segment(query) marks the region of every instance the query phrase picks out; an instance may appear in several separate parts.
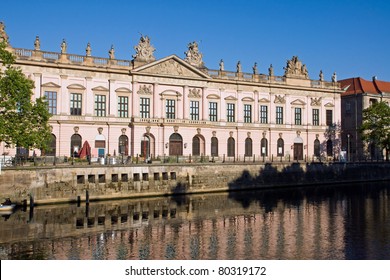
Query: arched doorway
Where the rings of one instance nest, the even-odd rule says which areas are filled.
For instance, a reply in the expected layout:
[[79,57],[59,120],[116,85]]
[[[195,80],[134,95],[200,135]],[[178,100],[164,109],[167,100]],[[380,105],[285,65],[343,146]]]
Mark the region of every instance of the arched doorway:
[[197,156],[204,155],[205,153],[205,141],[203,136],[199,134],[197,135],[195,135],[192,140],[192,154],[193,156]]
[[281,138],[280,137],[277,141],[277,156],[279,157],[283,157],[284,155],[284,140]]
[[216,156],[217,158],[218,154],[218,138],[216,137],[212,137],[211,140],[211,156]]
[[245,156],[249,156],[249,157],[253,155],[252,150],[252,139],[248,137],[245,140]]
[[98,151],[98,157],[105,157],[105,145],[106,143],[104,135],[100,134],[95,137],[95,147]]
[[149,133],[145,133],[143,136],[143,138],[141,140],[141,156],[145,157],[147,160],[155,155],[155,142],[154,137],[153,135]]
[[118,150],[120,155],[128,156],[128,137],[126,135],[122,135],[119,137],[118,144]]
[[232,137],[230,137],[228,138],[227,147],[228,145],[227,150],[227,156],[230,157],[234,157],[235,155],[235,139]]
[[315,141],[314,139],[314,156],[318,158],[320,157],[320,142],[317,138]]
[[262,138],[261,141],[261,156],[268,156],[268,140],[266,138]]
[[299,136],[294,139],[294,160],[303,160],[303,139]]
[[53,134],[51,134],[51,139],[50,144],[48,148],[48,150],[42,150],[41,153],[42,155],[49,156],[55,156],[56,154],[56,136]]
[[81,149],[82,145],[82,137],[78,134],[73,134],[71,137],[71,143],[70,152],[70,156],[72,156],[77,157],[80,149]]
[[326,143],[327,147],[327,155],[328,157],[332,157],[333,155],[333,143],[331,139],[329,139],[329,141],[328,139]]
[[176,156],[174,155],[179,155],[179,156],[183,155],[183,142],[182,137],[181,135],[177,133],[174,133],[170,136],[169,141],[169,155]]

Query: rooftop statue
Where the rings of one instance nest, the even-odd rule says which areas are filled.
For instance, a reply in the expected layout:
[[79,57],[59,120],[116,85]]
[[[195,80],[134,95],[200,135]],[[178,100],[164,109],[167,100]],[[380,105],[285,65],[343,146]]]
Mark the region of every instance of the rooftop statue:
[[274,71],[273,66],[271,63],[270,66],[268,70],[269,72],[269,76],[274,76]]
[[188,51],[185,52],[186,57],[185,60],[186,61],[192,65],[199,68],[205,67],[202,59],[202,55],[199,51],[198,47],[198,43],[194,41],[194,42],[188,44]]
[[67,44],[65,40],[64,38],[61,44],[61,54],[66,54],[67,52]]
[[139,42],[138,45],[133,48],[136,50],[136,54],[132,56],[135,60],[148,62],[156,60],[153,54],[153,53],[155,50],[155,49],[150,43],[150,38],[147,36],[143,36],[141,33],[141,37]]
[[9,44],[9,38],[5,31],[5,26],[3,22],[0,22],[0,43],[3,42],[7,42],[5,43]]
[[302,78],[309,79],[308,72],[305,64],[302,64],[302,63],[298,58],[297,56],[293,56],[291,60],[287,60],[287,64],[285,68],[284,66],[285,73],[285,76],[291,78]]
[[36,36],[36,38],[34,42],[34,50],[39,51],[40,49],[40,41],[39,36]]
[[256,75],[258,74],[257,63],[258,62],[255,62],[253,68],[252,67],[253,71],[253,74]]
[[89,42],[88,43],[86,49],[86,56],[91,56],[91,46]]
[[236,69],[237,73],[241,73],[242,72],[242,68],[241,63],[242,62],[238,61],[236,67]]
[[108,53],[109,53],[109,59],[113,60],[114,58],[115,60],[115,52],[114,47],[115,46],[111,45],[111,48]]
[[221,59],[219,65],[219,69],[220,71],[224,71],[224,63],[223,59]]

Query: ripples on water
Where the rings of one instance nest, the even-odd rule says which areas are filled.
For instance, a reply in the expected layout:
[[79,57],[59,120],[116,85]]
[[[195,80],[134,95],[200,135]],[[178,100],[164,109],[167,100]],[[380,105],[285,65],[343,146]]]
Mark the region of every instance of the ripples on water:
[[0,222],[0,259],[7,259],[169,259],[346,259],[390,259],[390,207],[389,182],[384,183],[275,190],[267,190],[255,192],[241,192],[135,200],[111,201],[87,205],[59,205],[48,207],[35,207],[33,212],[18,211],[10,216],[3,216]]

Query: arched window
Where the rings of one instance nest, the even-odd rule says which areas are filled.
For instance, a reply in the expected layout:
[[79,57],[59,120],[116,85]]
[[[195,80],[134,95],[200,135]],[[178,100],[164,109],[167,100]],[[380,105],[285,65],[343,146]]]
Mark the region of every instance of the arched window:
[[228,144],[227,151],[227,155],[228,157],[232,157],[235,156],[235,139],[233,137],[229,137],[228,139],[227,146]]
[[181,135],[177,133],[174,133],[170,136],[169,141],[169,155],[183,155],[183,142],[182,137]]
[[71,140],[70,155],[76,157],[77,157],[80,150],[82,146],[82,137],[78,134],[74,134],[71,136]]
[[329,139],[327,142],[327,156],[333,156],[333,144],[332,140]]
[[314,142],[314,156],[316,157],[320,157],[320,142],[317,138]]
[[280,137],[277,141],[277,156],[281,157],[284,156],[284,140],[281,138]]
[[261,141],[261,156],[268,156],[268,142],[266,138],[262,138]]
[[211,140],[211,156],[218,156],[218,139],[216,137],[212,137]]
[[53,134],[51,134],[51,139],[50,144],[47,150],[42,150],[41,153],[42,155],[49,156],[55,156],[56,154],[56,136]]
[[121,135],[119,138],[118,144],[118,148],[119,154],[128,156],[128,137],[125,135]]
[[252,139],[248,137],[245,140],[245,156],[252,156]]
[[198,136],[194,136],[192,140],[192,155],[195,156],[200,156],[200,138]]

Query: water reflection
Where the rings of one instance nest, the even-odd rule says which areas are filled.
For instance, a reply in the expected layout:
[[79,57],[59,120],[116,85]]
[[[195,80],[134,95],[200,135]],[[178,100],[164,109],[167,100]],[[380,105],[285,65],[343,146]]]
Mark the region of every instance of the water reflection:
[[166,259],[170,260],[179,259],[390,259],[390,188],[388,183],[271,190],[255,192],[237,192],[179,197],[115,201],[85,205],[63,205],[35,207],[33,211],[18,211],[0,220],[0,259],[7,259]]

